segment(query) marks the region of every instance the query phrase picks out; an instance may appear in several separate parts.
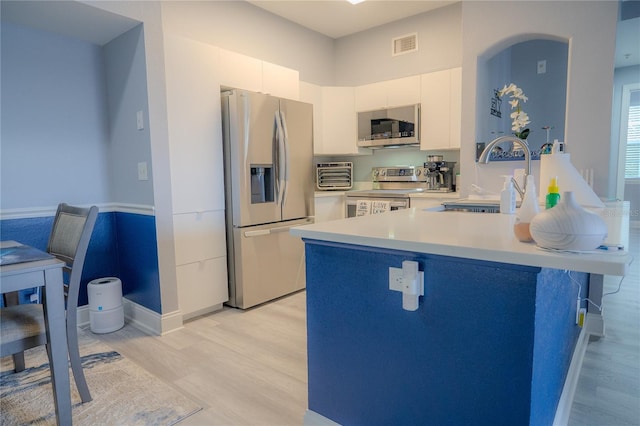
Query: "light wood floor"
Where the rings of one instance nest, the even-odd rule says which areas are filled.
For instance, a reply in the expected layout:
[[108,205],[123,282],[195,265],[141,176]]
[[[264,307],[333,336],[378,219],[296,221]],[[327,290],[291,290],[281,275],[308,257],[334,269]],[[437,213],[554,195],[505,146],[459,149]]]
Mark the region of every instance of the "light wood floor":
[[[306,335],[305,326],[305,292],[300,292],[283,299],[246,311],[228,308],[186,323],[184,329],[159,337],[148,336],[128,325],[120,331],[98,336],[116,350],[200,403],[204,409],[180,425],[301,425],[307,405]],[[620,292],[605,298],[606,337],[589,343],[571,412],[570,425],[616,426],[621,425],[640,425],[640,283],[639,264],[640,228],[632,231],[635,261],[630,275],[625,278]],[[619,279],[607,279],[605,291],[615,291]]]

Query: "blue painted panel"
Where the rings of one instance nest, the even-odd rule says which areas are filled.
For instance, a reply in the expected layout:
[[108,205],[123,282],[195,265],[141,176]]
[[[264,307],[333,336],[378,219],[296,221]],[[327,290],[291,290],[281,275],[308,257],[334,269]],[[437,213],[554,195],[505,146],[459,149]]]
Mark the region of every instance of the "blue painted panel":
[[[158,269],[155,224],[155,216],[108,212],[99,214],[90,242],[83,272],[81,289],[79,295],[79,306],[86,305],[88,301],[86,287],[87,283],[94,279],[115,276],[123,281],[123,294],[129,299],[156,312],[161,314],[160,287]],[[45,250],[47,245],[53,221],[53,217],[0,220],[1,240],[15,240]],[[21,302],[26,302],[35,289],[21,293]]]
[[[565,272],[559,270],[543,269],[540,275],[536,300],[536,304],[539,308],[536,313],[536,321],[534,358],[532,387],[535,391],[532,396],[532,406],[531,421],[532,425],[552,424],[556,406],[552,403],[559,400],[573,354],[574,346],[566,343],[577,341],[581,329],[574,325],[576,316],[576,302],[578,297],[579,285],[573,282]],[[589,274],[572,272],[572,276],[580,285],[582,293],[581,298],[586,297]]]
[[[86,287],[87,283],[94,279],[109,276],[119,276],[119,271],[116,247],[114,222],[115,218],[114,213],[99,213],[90,242],[81,280],[82,284],[79,295],[78,304],[82,306],[88,304]],[[42,250],[46,250],[53,223],[53,216],[47,217],[11,219],[0,221],[0,240],[14,240],[37,248]],[[20,297],[20,303],[28,303],[30,294],[35,293],[36,289],[22,291]]]
[[[541,418],[555,412],[557,384],[565,380],[555,371],[547,371],[552,376],[533,384],[535,358],[534,337],[545,322],[553,331],[546,346],[552,351],[564,334],[558,329],[576,329],[553,316],[560,310],[547,314],[536,312],[537,298],[551,295],[538,285],[540,269],[487,262],[471,261],[454,258],[306,241],[309,398],[309,409],[344,425],[433,424],[497,425],[530,424],[532,395],[545,385],[554,391],[537,398],[535,407]],[[402,294],[388,289],[388,267],[401,267],[402,260],[417,260],[425,274],[425,293],[416,312],[404,311],[401,306]],[[559,299],[567,297],[575,304],[575,293],[571,295],[557,294]],[[558,343],[573,348],[575,342],[563,342]],[[539,365],[551,362],[540,356]],[[564,300],[564,305],[569,311],[570,301]]]
[[155,217],[135,214],[118,212],[116,216],[116,230],[118,245],[118,253],[120,268],[120,276],[123,286],[123,293],[132,301],[158,313],[161,313],[161,304],[156,232],[155,227]]

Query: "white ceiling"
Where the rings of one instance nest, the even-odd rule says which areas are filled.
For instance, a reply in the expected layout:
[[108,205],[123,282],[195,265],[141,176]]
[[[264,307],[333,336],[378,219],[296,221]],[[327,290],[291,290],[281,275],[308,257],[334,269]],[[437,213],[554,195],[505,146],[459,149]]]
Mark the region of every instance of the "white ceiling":
[[420,0],[403,1],[397,0],[368,0],[354,5],[345,0],[246,0],[252,4],[295,23],[335,39],[418,14],[426,12],[455,3],[459,1]]
[[[338,38],[451,4],[457,1],[421,0],[368,0],[353,6],[345,0],[245,0],[254,5],[312,30],[333,38]],[[101,10],[76,1],[13,1],[1,0],[1,19],[77,38],[99,45],[103,45],[137,25],[137,21]],[[615,66],[619,67],[640,64],[640,17],[619,22],[615,58]]]

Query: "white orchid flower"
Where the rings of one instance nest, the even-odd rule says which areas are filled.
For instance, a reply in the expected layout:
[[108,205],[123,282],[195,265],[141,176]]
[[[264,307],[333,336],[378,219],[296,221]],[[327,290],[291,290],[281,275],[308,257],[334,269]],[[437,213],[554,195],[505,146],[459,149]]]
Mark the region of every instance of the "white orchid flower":
[[[501,97],[509,93],[511,98],[509,101],[510,106],[514,111],[509,115],[512,120],[512,131],[516,132],[516,134],[519,138],[522,132],[530,122],[528,115],[524,112],[521,109],[520,101],[525,102],[529,99],[525,96],[521,88],[517,87],[514,83],[511,83],[507,86],[506,84],[499,92],[499,96]],[[525,134],[523,138],[527,138]]]

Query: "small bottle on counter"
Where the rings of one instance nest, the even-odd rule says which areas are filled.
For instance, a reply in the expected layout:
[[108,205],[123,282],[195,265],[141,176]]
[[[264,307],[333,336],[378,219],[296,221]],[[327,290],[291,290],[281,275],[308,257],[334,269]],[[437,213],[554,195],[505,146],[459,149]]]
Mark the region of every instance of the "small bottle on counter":
[[534,241],[529,230],[531,221],[539,211],[539,206],[538,206],[535,183],[533,175],[526,175],[526,191],[521,206],[516,213],[516,218],[514,226],[514,233],[520,242],[527,242]]
[[560,199],[559,188],[557,182],[557,177],[552,178],[548,187],[548,192],[546,196],[545,209],[549,209],[553,207],[557,204]]
[[516,199],[514,186],[510,176],[506,175],[501,175],[505,179],[503,188],[500,195],[500,213],[507,214],[515,214]]

